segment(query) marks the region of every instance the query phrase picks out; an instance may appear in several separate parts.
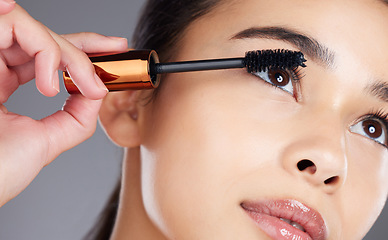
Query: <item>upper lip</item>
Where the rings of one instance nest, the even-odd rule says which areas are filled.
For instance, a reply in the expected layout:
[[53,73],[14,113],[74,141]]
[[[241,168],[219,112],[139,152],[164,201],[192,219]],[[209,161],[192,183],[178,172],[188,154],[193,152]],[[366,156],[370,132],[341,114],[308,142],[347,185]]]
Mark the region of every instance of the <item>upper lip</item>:
[[256,213],[263,214],[279,218],[284,218],[299,223],[303,227],[313,240],[322,240],[326,239],[327,230],[326,225],[321,215],[315,210],[298,201],[294,200],[267,200],[265,201],[256,202],[246,201],[241,204],[241,205],[244,210]]

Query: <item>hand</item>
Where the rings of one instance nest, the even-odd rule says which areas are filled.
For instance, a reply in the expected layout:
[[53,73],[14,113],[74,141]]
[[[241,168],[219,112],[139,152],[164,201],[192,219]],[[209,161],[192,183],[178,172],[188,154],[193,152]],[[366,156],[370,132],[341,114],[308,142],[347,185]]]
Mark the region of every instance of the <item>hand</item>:
[[[13,10],[0,16],[0,156],[0,207],[24,190],[36,176],[42,168],[50,163],[60,154],[82,142],[92,135],[96,127],[96,122],[101,100],[107,92],[105,87],[94,72],[94,68],[85,53],[114,52],[123,52],[128,48],[126,39],[104,36],[92,33],[82,33],[59,36],[51,31],[34,19],[23,9],[16,4]],[[7,111],[3,104],[19,86],[35,78],[38,91],[47,96],[53,96],[58,93],[59,85],[58,70],[66,70],[70,73],[83,95],[73,95],[69,97],[61,110],[41,120],[34,120],[26,116],[18,115]],[[5,0],[0,0],[0,9],[2,5]]]
[[6,14],[12,11],[14,8],[16,4],[14,0],[0,0],[0,15]]

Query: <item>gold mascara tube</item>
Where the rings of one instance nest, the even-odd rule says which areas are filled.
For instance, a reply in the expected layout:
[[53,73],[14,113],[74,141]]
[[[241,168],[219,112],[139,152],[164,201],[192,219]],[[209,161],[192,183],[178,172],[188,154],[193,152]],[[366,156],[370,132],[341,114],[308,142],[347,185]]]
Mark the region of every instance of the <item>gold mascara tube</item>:
[[[155,51],[151,50],[132,50],[128,52],[104,56],[90,57],[95,69],[96,73],[107,87],[109,91],[116,91],[132,89],[150,89],[158,87],[160,80],[160,74],[151,74],[151,66],[153,66],[157,63],[159,63],[159,58]],[[77,87],[73,82],[69,74],[65,71],[63,72],[64,84],[69,94],[80,93]]]

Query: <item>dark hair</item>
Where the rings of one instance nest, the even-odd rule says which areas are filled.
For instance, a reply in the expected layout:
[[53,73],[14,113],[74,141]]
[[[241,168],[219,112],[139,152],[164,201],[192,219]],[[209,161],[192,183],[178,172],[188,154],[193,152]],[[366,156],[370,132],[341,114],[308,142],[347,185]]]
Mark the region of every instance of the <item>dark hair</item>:
[[[132,41],[132,47],[136,49],[151,49],[156,50],[162,62],[168,61],[173,56],[180,38],[183,36],[186,29],[195,20],[211,11],[217,4],[221,2],[220,0],[148,0],[145,5],[141,16],[134,33]],[[101,213],[93,228],[89,232],[84,239],[87,240],[109,240],[113,229],[117,213],[120,189],[121,184],[118,182],[104,209]]]

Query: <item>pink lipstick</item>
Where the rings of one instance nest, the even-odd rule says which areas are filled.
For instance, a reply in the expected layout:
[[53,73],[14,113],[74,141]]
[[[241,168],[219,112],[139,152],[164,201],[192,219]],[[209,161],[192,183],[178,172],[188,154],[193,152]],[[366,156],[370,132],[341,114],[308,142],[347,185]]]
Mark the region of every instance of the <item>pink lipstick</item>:
[[276,240],[322,240],[326,239],[327,233],[327,229],[324,220],[318,212],[295,200],[269,200],[265,201],[255,202],[246,201],[241,204],[242,207],[260,228],[263,231],[272,238]]

